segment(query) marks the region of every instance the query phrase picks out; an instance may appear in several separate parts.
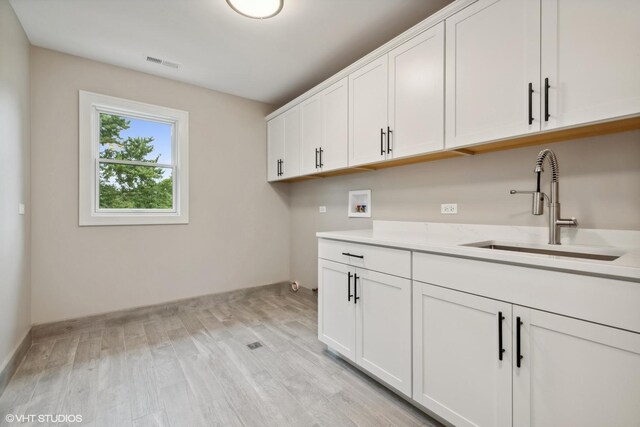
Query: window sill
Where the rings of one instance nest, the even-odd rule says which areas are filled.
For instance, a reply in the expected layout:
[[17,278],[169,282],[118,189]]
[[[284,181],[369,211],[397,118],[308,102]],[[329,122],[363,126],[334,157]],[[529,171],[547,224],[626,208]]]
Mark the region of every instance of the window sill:
[[117,214],[101,215],[81,216],[79,222],[79,226],[111,226],[134,225],[154,225],[189,224],[189,219],[188,215],[169,215],[162,213],[164,214],[140,214],[136,215],[124,214],[119,215]]

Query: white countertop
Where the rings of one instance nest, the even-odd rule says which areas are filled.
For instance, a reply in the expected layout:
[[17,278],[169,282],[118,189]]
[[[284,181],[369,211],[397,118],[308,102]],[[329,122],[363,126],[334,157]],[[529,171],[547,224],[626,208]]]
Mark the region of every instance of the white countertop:
[[[406,222],[374,221],[373,229],[324,232],[317,232],[316,237],[419,251],[449,255],[549,269],[609,277],[632,281],[640,282],[640,232],[622,230],[562,229],[562,245],[547,245],[547,227],[526,227]],[[481,242],[495,242],[499,244],[515,246],[524,245],[545,249],[579,252],[593,252],[621,256],[615,260],[611,261],[594,260],[550,255],[487,249],[469,246],[462,246]]]

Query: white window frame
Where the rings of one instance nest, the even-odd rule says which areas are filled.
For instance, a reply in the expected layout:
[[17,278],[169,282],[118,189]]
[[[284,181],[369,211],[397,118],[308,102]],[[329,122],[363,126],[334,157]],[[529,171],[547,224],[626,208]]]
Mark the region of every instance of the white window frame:
[[[114,225],[172,224],[187,224],[189,220],[188,130],[189,126],[189,114],[185,111],[83,91],[79,91],[79,226]],[[111,163],[171,168],[173,173],[173,209],[103,209],[99,207],[99,163]],[[172,145],[172,158],[170,164],[130,161],[121,161],[113,162],[107,159],[99,159],[99,151],[100,113],[110,114],[173,124]]]

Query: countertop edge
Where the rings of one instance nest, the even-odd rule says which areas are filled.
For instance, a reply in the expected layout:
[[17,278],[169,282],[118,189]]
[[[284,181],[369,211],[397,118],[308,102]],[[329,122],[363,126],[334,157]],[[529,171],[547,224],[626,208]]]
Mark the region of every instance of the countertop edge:
[[536,255],[491,251],[475,247],[461,246],[466,243],[451,245],[422,244],[362,236],[355,236],[337,232],[317,232],[316,237],[320,239],[326,239],[373,245],[450,256],[455,256],[489,262],[494,262],[522,266],[532,268],[551,270],[634,282],[640,282],[640,269],[628,266],[614,265],[608,265],[597,262],[584,262],[573,260],[550,258],[540,258]]

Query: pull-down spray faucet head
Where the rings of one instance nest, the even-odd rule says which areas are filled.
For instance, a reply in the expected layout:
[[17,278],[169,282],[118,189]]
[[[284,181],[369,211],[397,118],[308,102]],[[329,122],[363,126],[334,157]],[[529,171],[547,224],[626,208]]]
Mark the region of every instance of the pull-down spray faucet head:
[[539,191],[526,191],[510,190],[510,195],[521,194],[532,194],[532,215],[542,215],[544,212],[544,201],[546,194]]

